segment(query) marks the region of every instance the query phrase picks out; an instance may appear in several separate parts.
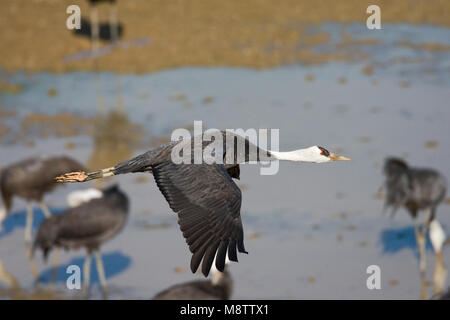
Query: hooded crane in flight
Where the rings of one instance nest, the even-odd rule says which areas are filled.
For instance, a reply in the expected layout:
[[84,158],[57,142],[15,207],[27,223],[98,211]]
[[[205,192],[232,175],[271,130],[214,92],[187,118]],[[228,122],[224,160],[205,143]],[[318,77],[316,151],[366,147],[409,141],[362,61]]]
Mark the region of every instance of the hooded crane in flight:
[[[180,228],[192,254],[190,267],[194,274],[202,261],[202,273],[207,277],[214,259],[217,270],[223,272],[227,253],[230,260],[237,262],[237,251],[245,254],[243,227],[240,215],[241,201],[241,191],[231,178],[239,179],[239,164],[251,161],[266,161],[283,160],[301,162],[323,163],[337,160],[348,161],[348,158],[331,153],[322,147],[314,146],[289,152],[278,152],[261,149],[247,139],[228,130],[218,131],[211,130],[199,135],[168,143],[113,167],[90,173],[80,172],[70,172],[56,179],[60,182],[81,182],[104,177],[134,172],[151,172],[158,187],[174,212],[178,214]],[[199,152],[203,158],[199,165],[196,157]],[[181,154],[186,161],[178,161]],[[208,158],[208,154],[214,157],[215,162]]]
[[3,203],[3,207],[0,210],[0,230],[2,222],[6,217],[12,206],[13,196],[24,198],[27,202],[27,211],[25,233],[25,241],[28,246],[31,241],[33,218],[33,213],[31,201],[35,201],[39,203],[46,218],[50,217],[50,212],[43,200],[44,195],[58,186],[54,179],[57,176],[69,170],[85,170],[83,165],[71,158],[64,156],[57,156],[46,158],[29,158],[12,164],[3,169],[0,175],[0,186]]
[[[426,268],[425,251],[426,237],[426,233],[431,224],[436,218],[436,207],[441,203],[445,196],[447,187],[446,179],[439,173],[434,170],[425,168],[410,168],[405,161],[397,158],[388,158],[385,162],[384,167],[386,195],[384,210],[392,206],[392,217],[401,205],[406,208],[414,221],[416,241],[419,249],[420,267],[420,271],[423,278],[425,276]],[[438,259],[442,245],[439,245],[442,232],[440,227],[434,227],[430,229],[430,237]],[[421,228],[418,221],[418,214],[420,210],[424,211],[424,223]],[[433,225],[438,226],[438,222]]]

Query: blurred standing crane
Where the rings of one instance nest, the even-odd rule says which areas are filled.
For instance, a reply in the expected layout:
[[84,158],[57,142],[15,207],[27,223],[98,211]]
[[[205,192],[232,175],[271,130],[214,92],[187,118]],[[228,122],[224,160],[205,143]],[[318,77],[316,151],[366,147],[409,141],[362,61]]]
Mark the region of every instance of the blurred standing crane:
[[102,291],[104,297],[106,297],[106,280],[100,250],[101,245],[119,233],[127,222],[129,204],[128,197],[115,185],[104,190],[101,198],[94,198],[75,207],[69,209],[62,214],[53,216],[42,223],[39,228],[34,241],[32,252],[39,248],[43,251],[44,260],[53,248],[76,249],[85,247],[87,251],[87,256],[84,264],[83,271],[84,278],[83,285],[86,295],[89,291],[91,256],[94,252],[96,261],[97,270]]
[[[385,162],[384,168],[386,195],[384,210],[392,206],[392,217],[400,206],[404,206],[413,218],[415,226],[415,235],[419,251],[421,276],[425,278],[426,268],[425,248],[426,240],[426,232],[432,222],[436,221],[436,209],[439,204],[444,198],[446,193],[447,185],[446,179],[440,174],[434,170],[423,168],[410,168],[405,161],[397,158],[388,158]],[[443,230],[435,223],[433,228],[430,229],[430,236],[437,256],[441,255],[440,250],[443,245],[440,245],[442,236],[439,232]],[[421,209],[425,212],[424,219],[424,224],[420,226],[418,220],[418,214]]]
[[33,217],[33,210],[31,205],[31,201],[38,201],[45,216],[49,218],[51,214],[43,199],[44,195],[58,186],[54,179],[57,176],[63,173],[76,168],[84,168],[84,166],[75,160],[68,157],[63,156],[61,157],[39,158],[29,158],[8,166],[1,172],[0,179],[0,186],[3,203],[3,208],[0,208],[0,229],[3,220],[5,219],[12,206],[12,201],[14,196],[21,197],[27,201],[27,211],[25,233],[25,241],[27,245],[31,242]]

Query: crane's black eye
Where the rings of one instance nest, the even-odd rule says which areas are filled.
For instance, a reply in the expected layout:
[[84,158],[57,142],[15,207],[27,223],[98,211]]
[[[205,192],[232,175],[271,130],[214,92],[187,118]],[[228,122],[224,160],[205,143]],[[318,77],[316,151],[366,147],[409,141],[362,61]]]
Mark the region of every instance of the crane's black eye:
[[321,152],[320,154],[325,156],[328,157],[329,157],[330,154],[329,151],[322,147],[318,147],[321,151]]

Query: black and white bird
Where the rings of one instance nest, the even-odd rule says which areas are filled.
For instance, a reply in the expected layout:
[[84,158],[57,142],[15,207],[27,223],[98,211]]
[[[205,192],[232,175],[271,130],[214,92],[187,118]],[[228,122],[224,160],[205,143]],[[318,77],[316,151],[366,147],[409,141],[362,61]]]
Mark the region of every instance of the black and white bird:
[[[227,252],[230,261],[237,261],[237,250],[245,254],[243,227],[240,214],[242,196],[239,188],[231,178],[239,179],[239,164],[251,161],[268,161],[283,160],[301,162],[323,163],[335,160],[351,160],[329,152],[324,148],[316,146],[289,152],[279,152],[263,150],[245,138],[230,131],[207,131],[200,136],[189,137],[163,145],[113,167],[90,173],[80,172],[72,172],[57,178],[58,182],[81,182],[104,177],[135,172],[152,172],[158,187],[174,212],[178,214],[180,228],[192,254],[191,269],[194,274],[202,261],[202,273],[208,275],[214,259],[216,267],[219,271],[223,271]],[[199,150],[201,155],[210,154],[216,161],[207,157],[199,164],[194,164]],[[179,162],[176,155],[182,155],[192,162]],[[217,147],[212,149],[213,144]]]
[[[383,168],[386,178],[384,187],[386,191],[384,210],[392,206],[392,217],[400,207],[404,207],[409,213],[414,220],[416,241],[419,249],[420,263],[420,270],[423,277],[426,271],[425,249],[426,241],[426,234],[429,227],[436,218],[436,214],[437,206],[442,202],[445,197],[447,186],[446,178],[433,169],[409,167],[405,161],[397,158],[387,158]],[[430,237],[434,248],[437,255],[440,255],[443,241],[442,229],[438,223],[434,223],[430,231]],[[424,211],[424,224],[420,226],[418,216],[420,211]]]
[[83,285],[86,293],[89,292],[91,256],[95,255],[97,270],[103,294],[106,295],[106,280],[100,250],[101,245],[119,233],[125,225],[128,217],[129,202],[126,194],[120,190],[118,186],[114,185],[102,191],[102,197],[98,198],[96,197],[68,210],[60,215],[55,215],[43,222],[39,228],[33,244],[32,253],[37,249],[41,249],[45,260],[50,251],[55,248],[73,249],[86,248],[87,254],[83,269],[84,280]]
[[39,203],[47,219],[51,214],[43,199],[45,194],[53,190],[59,184],[55,182],[55,177],[69,170],[85,170],[83,165],[71,158],[64,156],[59,157],[39,158],[29,158],[12,164],[4,168],[0,174],[0,186],[3,203],[3,207],[0,210],[0,229],[3,222],[12,207],[13,198],[16,196],[22,198],[27,201],[27,211],[25,233],[25,243],[30,244],[32,237],[33,212],[31,202],[35,201]]

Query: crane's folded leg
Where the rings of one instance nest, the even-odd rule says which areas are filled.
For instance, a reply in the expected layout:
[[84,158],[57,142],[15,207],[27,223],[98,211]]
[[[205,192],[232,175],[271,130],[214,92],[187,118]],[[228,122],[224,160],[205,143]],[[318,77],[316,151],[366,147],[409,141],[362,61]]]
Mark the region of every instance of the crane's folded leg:
[[106,298],[107,296],[106,283],[106,279],[104,270],[104,266],[103,264],[100,250],[96,250],[95,254],[96,264],[98,274],[101,288],[103,297]]
[[90,274],[91,258],[91,254],[89,251],[86,256],[86,257],[83,268],[83,289],[85,294],[88,295],[89,291],[90,281]]
[[417,245],[419,252],[419,266],[420,270],[421,290],[421,299],[423,300],[427,300],[428,298],[426,278],[426,274],[425,253],[425,238],[422,234],[417,218],[415,215],[414,220],[415,236]]
[[96,56],[99,45],[99,23],[98,14],[97,10],[96,5],[92,5],[90,8],[91,37],[92,45],[92,50],[94,53]]
[[423,300],[428,300],[428,293],[427,291],[428,287],[427,282],[425,278],[421,276],[421,283],[420,298]]
[[44,214],[44,215],[47,219],[51,217],[51,213],[47,205],[42,201],[40,201],[40,206]]
[[27,212],[26,217],[25,236],[25,242],[27,246],[30,246],[31,242],[32,235],[33,215],[33,210],[32,206],[30,202],[27,202],[26,207]]

